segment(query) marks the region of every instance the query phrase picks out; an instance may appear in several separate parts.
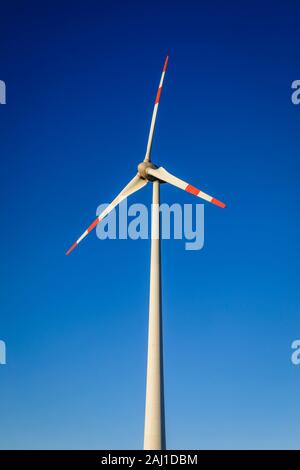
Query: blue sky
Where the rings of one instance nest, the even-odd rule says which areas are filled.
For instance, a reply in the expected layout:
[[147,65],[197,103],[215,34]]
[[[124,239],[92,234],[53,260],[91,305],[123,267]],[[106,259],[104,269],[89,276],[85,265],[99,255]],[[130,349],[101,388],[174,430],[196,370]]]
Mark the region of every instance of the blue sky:
[[[6,2],[1,5],[0,58],[0,77],[7,85],[7,105],[0,106],[1,204],[1,301],[0,338],[7,344],[7,365],[0,367],[0,448],[141,449],[143,438],[149,270],[149,240],[98,240],[93,232],[69,258],[63,254],[94,218],[98,204],[110,201],[136,172],[136,165],[144,156],[154,98],[166,52],[170,58],[160,105],[152,153],[153,161],[229,204],[227,210],[205,206],[205,245],[201,251],[186,251],[182,240],[162,242],[166,418],[167,446],[174,449],[299,448],[299,404],[300,368],[290,362],[292,340],[300,338],[299,302],[299,176],[299,129],[300,107],[291,104],[291,82],[299,77],[299,30],[296,2],[147,1],[111,2],[79,2]],[[200,201],[165,184],[161,190],[162,202],[195,203]],[[150,186],[132,197],[131,202],[151,202]]]

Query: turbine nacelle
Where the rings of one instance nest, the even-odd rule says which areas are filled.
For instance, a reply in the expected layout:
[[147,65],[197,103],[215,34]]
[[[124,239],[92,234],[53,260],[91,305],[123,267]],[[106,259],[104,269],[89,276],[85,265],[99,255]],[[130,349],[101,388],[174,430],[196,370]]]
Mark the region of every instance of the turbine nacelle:
[[155,170],[155,169],[159,168],[151,162],[147,161],[142,161],[138,166],[138,173],[140,176],[142,178],[149,181],[154,181],[158,178],[156,178],[152,175],[147,172],[151,169]]

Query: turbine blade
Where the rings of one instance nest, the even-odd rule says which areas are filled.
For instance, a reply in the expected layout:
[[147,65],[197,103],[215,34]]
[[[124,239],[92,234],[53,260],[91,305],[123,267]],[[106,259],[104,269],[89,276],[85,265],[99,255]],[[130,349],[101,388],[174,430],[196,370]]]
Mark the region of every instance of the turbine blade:
[[106,208],[90,225],[85,231],[68,250],[65,254],[67,255],[87,236],[98,224],[103,218],[107,215],[123,200],[146,185],[148,181],[141,178],[138,173],[118,195]]
[[151,168],[147,169],[147,173],[162,181],[169,183],[172,185],[177,187],[190,193],[222,208],[226,208],[226,204],[200,190],[184,181],[171,174],[166,170],[162,167],[155,169]]
[[168,62],[168,55],[165,60],[165,61],[157,93],[154,106],[151,122],[146,152],[145,156],[144,161],[150,161],[151,152],[153,136],[155,125],[158,108],[159,103],[163,84],[165,74]]

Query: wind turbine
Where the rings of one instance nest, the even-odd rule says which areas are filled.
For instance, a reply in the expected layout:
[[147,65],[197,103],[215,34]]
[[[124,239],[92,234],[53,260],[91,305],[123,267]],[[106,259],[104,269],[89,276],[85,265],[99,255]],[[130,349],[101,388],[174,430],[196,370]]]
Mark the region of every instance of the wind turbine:
[[164,65],[155,101],[146,151],[145,158],[138,166],[138,172],[119,194],[93,222],[68,250],[66,256],[96,227],[99,222],[127,197],[145,186],[151,181],[153,185],[152,210],[151,245],[150,280],[149,318],[148,335],[148,347],[146,393],[144,436],[144,450],[160,450],[165,449],[165,430],[163,376],[163,354],[161,296],[161,273],[160,250],[160,216],[159,212],[160,196],[160,183],[168,183],[216,205],[222,208],[227,207],[224,203],[171,174],[165,168],[156,166],[151,160],[151,152],[153,136],[159,103],[165,74],[168,62],[167,55]]

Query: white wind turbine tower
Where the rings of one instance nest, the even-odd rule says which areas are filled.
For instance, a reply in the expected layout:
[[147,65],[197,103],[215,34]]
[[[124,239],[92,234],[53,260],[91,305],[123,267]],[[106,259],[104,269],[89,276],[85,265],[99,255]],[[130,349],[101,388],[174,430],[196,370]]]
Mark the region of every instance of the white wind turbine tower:
[[145,157],[143,161],[138,166],[138,172],[119,194],[93,222],[69,249],[66,253],[67,256],[96,226],[99,222],[123,200],[135,192],[146,186],[149,182],[153,182],[152,216],[151,239],[150,286],[149,313],[148,344],[147,374],[145,416],[144,439],[144,450],[165,450],[165,431],[164,408],[163,375],[162,321],[161,302],[161,273],[160,250],[160,217],[159,213],[160,195],[160,183],[168,183],[223,208],[227,205],[171,174],[162,167],[158,167],[151,162],[151,151],[154,129],[161,92],[168,61],[167,55],[164,65],[155,101]]

